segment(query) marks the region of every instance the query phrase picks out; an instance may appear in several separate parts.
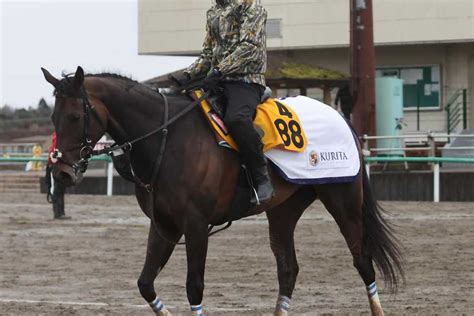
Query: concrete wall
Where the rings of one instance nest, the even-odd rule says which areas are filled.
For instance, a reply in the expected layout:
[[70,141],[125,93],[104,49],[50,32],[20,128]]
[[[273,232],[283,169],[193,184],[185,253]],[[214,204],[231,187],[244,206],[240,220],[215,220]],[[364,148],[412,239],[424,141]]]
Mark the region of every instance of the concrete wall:
[[185,52],[195,52],[200,49],[204,38],[205,14],[210,2],[205,0],[138,0],[138,26],[139,34],[138,38],[139,54],[146,54],[173,53],[181,54]]
[[[420,116],[420,131],[445,131],[447,127],[445,106],[447,101],[456,90],[468,88],[470,99],[469,106],[473,104],[474,90],[474,43],[455,43],[450,44],[424,44],[396,46],[376,46],[376,67],[435,65],[441,65],[442,90],[441,97],[441,108],[434,110],[422,110]],[[349,48],[339,47],[341,48],[328,48],[269,52],[269,58],[280,58],[284,56],[296,60],[303,61],[308,64],[328,68],[346,73],[350,73]],[[404,131],[411,132],[417,131],[417,113],[413,110],[404,110],[407,126]],[[474,115],[471,115],[471,127],[474,127]],[[333,101],[335,92],[333,90]]]
[[[472,41],[474,37],[474,0],[375,0],[374,8],[375,40],[377,44],[397,44],[453,42]],[[268,49],[313,48],[347,46],[349,42],[349,0],[300,0],[296,1],[282,0],[261,0],[269,14],[269,19],[282,19],[282,38],[268,39]],[[211,4],[212,0],[139,0],[139,54],[191,54],[199,51],[204,37],[205,13]]]
[[[441,65],[442,90],[441,97],[441,109],[437,110],[422,110],[420,117],[420,131],[426,131],[430,130],[437,131],[445,131],[447,128],[446,113],[444,108],[448,100],[456,90],[469,88],[469,56],[474,53],[474,43],[466,43],[462,44],[411,45],[399,46],[382,46],[376,48],[376,65],[379,67],[383,66],[436,65]],[[405,110],[405,119],[407,124],[406,131],[416,131],[417,126],[416,122],[417,116],[416,111]],[[474,92],[471,86],[469,93],[473,96]]]
[[[433,172],[425,171],[412,172],[403,173],[397,172],[375,173],[371,173],[371,180],[372,188],[378,200],[405,201],[433,201]],[[440,201],[474,201],[474,196],[472,193],[472,188],[474,184],[474,173],[470,172],[441,172],[440,177]]]

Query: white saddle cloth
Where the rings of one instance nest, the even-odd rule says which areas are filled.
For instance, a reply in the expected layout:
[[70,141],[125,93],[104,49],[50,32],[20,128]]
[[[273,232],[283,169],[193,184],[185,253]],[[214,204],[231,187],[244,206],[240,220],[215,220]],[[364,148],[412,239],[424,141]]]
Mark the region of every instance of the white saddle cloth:
[[293,183],[302,184],[346,183],[354,181],[360,170],[359,153],[354,134],[343,117],[331,107],[319,101],[303,96],[279,99],[280,102],[292,108],[298,116],[308,141],[308,145],[304,153],[298,153],[276,149],[270,150],[264,154],[277,168],[286,180]]

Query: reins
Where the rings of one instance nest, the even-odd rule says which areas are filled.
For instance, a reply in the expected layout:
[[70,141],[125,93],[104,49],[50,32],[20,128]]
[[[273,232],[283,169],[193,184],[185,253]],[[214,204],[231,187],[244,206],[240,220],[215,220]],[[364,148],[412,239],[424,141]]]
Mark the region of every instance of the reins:
[[[109,154],[119,149],[126,150],[131,150],[133,145],[134,144],[143,140],[161,131],[169,126],[183,116],[189,112],[207,98],[210,94],[210,92],[206,92],[198,99],[189,104],[189,105],[174,117],[166,121],[161,125],[155,129],[141,136],[130,141],[124,143],[120,145],[113,145],[97,151],[93,151],[91,154],[92,156],[96,156],[104,154]],[[167,99],[165,94],[158,92],[165,100],[165,107],[167,107]],[[164,110],[167,112],[167,109]]]
[[[147,192],[152,193],[153,191],[153,186],[156,180],[161,163],[164,153],[167,140],[168,131],[166,123],[168,122],[169,114],[169,104],[168,99],[164,93],[158,92],[164,101],[164,112],[162,128],[154,133],[158,133],[161,129],[162,134],[161,138],[160,147],[152,172],[152,175],[148,184],[146,184],[134,173],[133,168],[130,163],[130,169],[133,177],[136,183],[147,190]],[[108,154],[118,149],[112,149],[121,147],[117,145],[103,149],[109,149]],[[133,149],[131,143],[125,150],[129,150]],[[147,137],[153,136],[152,134]],[[124,143],[128,145],[130,143]]]

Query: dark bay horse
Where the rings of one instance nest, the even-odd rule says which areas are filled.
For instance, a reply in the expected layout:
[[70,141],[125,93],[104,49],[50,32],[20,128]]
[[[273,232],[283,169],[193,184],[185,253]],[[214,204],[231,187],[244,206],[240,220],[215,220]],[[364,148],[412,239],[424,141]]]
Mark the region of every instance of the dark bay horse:
[[[138,281],[140,293],[158,315],[171,315],[155,293],[154,280],[166,264],[180,238],[185,235],[188,271],[186,285],[187,295],[193,314],[201,315],[205,266],[208,243],[208,225],[222,222],[229,212],[239,174],[239,157],[234,151],[218,146],[201,110],[197,106],[168,127],[167,141],[151,196],[143,186],[136,184],[136,197],[143,212],[151,219],[145,263]],[[306,208],[314,201],[319,198],[336,221],[353,257],[353,263],[366,286],[372,315],[384,315],[378,296],[373,263],[377,266],[389,288],[395,290],[403,273],[400,249],[392,230],[385,220],[371,192],[362,157],[360,153],[361,171],[354,182],[341,184],[313,185],[296,185],[285,181],[270,170],[277,195],[266,204],[252,208],[251,215],[266,212],[269,224],[270,246],[276,258],[279,284],[279,296],[274,315],[287,315],[299,268],[295,252],[294,239],[295,226]],[[165,112],[164,97],[155,91],[139,83],[118,75],[110,74],[84,75],[82,68],[78,67],[75,74],[59,80],[42,68],[46,80],[54,86],[56,99],[52,118],[58,139],[58,160],[53,171],[54,177],[66,185],[75,185],[86,168],[80,164],[87,160],[84,150],[94,145],[104,133],[109,133],[119,145],[140,137],[163,123]],[[134,144],[131,150],[131,164],[136,177],[145,183],[151,181],[153,167],[160,152],[162,135],[158,133]],[[178,115],[192,102],[186,95],[168,95],[169,119]],[[91,115],[87,115],[86,107],[90,107]]]

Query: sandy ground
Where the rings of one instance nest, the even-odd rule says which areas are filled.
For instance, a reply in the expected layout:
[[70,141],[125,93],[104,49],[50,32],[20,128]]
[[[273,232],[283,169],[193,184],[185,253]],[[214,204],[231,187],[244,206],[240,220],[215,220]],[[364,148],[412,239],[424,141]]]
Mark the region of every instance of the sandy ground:
[[[138,209],[134,197],[66,196],[67,213],[73,216],[72,221],[62,222],[53,221],[51,209],[42,195],[2,194],[0,200],[0,315],[153,315],[140,296],[136,284],[144,259],[148,221]],[[401,203],[391,202],[382,204],[393,213],[392,220],[399,228],[400,237],[405,246],[406,268],[406,282],[395,296],[380,290],[380,298],[387,313],[393,315],[474,314],[474,203]],[[210,315],[271,315],[277,295],[276,265],[268,243],[267,223],[264,217],[260,216],[234,223],[231,229],[211,238],[206,272],[205,309]],[[300,272],[291,307],[292,315],[356,314],[368,315],[368,305],[364,287],[352,263],[349,252],[335,223],[319,203],[315,203],[299,223],[296,235]],[[189,315],[185,289],[186,262],[184,248],[179,245],[155,284],[162,299],[176,315]]]

